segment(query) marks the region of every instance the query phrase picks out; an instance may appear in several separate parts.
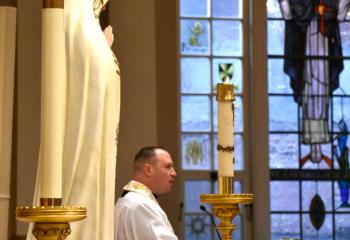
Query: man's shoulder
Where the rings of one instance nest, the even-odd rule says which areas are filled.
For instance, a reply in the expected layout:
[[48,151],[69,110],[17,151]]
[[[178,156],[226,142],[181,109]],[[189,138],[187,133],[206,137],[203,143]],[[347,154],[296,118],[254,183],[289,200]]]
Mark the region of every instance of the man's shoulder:
[[116,206],[134,205],[139,205],[146,204],[148,203],[148,199],[144,196],[143,195],[136,192],[128,192],[128,193],[118,199]]

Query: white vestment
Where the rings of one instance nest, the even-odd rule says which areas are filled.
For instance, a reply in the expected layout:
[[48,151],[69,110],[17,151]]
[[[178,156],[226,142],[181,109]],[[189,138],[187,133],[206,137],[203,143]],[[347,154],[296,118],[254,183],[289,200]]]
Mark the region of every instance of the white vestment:
[[[81,221],[71,223],[71,233],[68,238],[72,240],[112,240],[114,236],[114,222],[115,184],[116,154],[117,154],[116,141],[119,121],[120,99],[120,82],[119,69],[94,12],[94,0],[65,0],[64,4],[67,64],[67,95],[66,120],[63,155],[63,167],[62,194],[63,206],[87,206],[87,218]],[[37,186],[35,197],[36,206],[40,197],[40,190]],[[31,234],[30,229],[27,240]],[[39,175],[37,181],[41,181]]]
[[156,199],[150,190],[144,185],[136,181],[132,181],[123,188],[129,193],[118,199],[115,209],[115,240],[176,240],[178,239],[174,233],[173,229],[165,213],[159,205]]

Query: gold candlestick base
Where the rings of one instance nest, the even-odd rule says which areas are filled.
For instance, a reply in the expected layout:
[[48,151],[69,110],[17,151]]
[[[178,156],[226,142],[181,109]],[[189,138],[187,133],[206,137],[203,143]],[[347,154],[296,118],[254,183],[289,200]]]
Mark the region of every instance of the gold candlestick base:
[[239,204],[251,204],[253,201],[253,194],[201,194],[200,198],[201,202],[206,203],[213,205],[212,211],[221,221],[217,228],[220,232],[222,240],[231,240],[232,233],[236,226],[232,222],[234,217],[239,214]]
[[35,222],[34,227],[32,232],[36,239],[41,240],[63,240],[67,238],[71,231],[70,227],[69,222],[78,221],[86,218],[86,208],[84,207],[53,206],[43,206],[39,207],[16,207],[16,219],[20,221],[27,222]]

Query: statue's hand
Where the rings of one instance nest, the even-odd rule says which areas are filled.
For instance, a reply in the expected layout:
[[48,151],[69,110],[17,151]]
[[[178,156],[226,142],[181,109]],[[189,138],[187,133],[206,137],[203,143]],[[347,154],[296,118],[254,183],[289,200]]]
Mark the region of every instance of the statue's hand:
[[109,47],[113,47],[112,46],[114,39],[113,29],[110,25],[106,27],[103,32],[104,32],[104,34],[106,38],[107,42],[109,46]]

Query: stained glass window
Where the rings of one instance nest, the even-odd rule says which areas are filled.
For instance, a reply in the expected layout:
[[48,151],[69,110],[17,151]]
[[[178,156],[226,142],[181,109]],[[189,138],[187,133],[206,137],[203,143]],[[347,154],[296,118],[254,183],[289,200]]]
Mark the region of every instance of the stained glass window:
[[[216,85],[220,80],[219,64],[233,64],[233,81],[236,91],[235,127],[233,135],[235,144],[235,168],[238,172],[244,170],[244,150],[245,144],[243,110],[244,112],[243,75],[243,62],[244,58],[243,49],[243,0],[179,0],[179,24],[180,84],[181,132],[181,155],[184,197],[184,239],[217,239],[216,234],[209,218],[200,208],[199,194],[216,192],[216,173],[218,163],[216,147],[217,143],[217,103],[215,99]],[[237,230],[235,234],[235,239],[243,239],[241,230]],[[242,179],[237,178],[236,191],[240,191]],[[242,227],[240,216],[235,219],[238,229]],[[211,206],[206,206],[209,212]]]
[[350,84],[348,80],[350,66],[348,62],[350,58],[350,22],[347,16],[349,5],[346,1],[333,1],[325,0],[304,2],[306,1],[267,0],[268,64],[269,128],[269,159],[271,182],[270,180],[271,239],[291,238],[299,239],[342,240],[349,239],[350,234],[349,221],[345,220],[350,218],[349,192],[350,184],[348,142],[350,118],[348,109],[350,105]]

